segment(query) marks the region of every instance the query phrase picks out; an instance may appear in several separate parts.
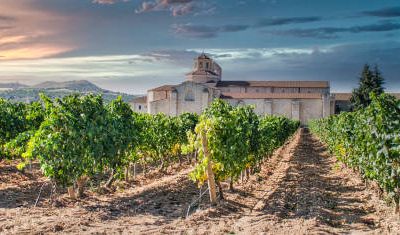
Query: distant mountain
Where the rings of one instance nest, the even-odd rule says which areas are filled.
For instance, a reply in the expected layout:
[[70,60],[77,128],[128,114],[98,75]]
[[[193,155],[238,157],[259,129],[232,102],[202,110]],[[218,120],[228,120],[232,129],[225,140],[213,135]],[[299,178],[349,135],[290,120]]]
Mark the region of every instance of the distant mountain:
[[27,87],[29,86],[19,83],[0,83],[0,88],[8,88],[13,89]]
[[94,93],[92,92],[101,93],[106,93],[110,92],[110,91],[100,88],[92,83],[88,81],[84,80],[80,80],[78,81],[57,82],[55,82],[47,81],[30,87],[32,88],[47,89],[67,89],[72,91],[81,92],[89,92]]
[[[104,99],[107,104],[121,95],[124,101],[128,102],[137,97],[138,96],[123,93],[115,92],[109,90],[103,89],[88,81],[84,80],[78,81],[56,82],[47,81],[33,86],[28,86],[17,83],[9,83],[8,87],[3,87],[4,89],[0,89],[0,97],[4,99],[8,100],[12,102],[23,102],[28,103],[40,100],[40,92],[52,99],[65,96],[72,94],[78,93],[80,95],[84,95],[93,94],[97,95],[102,94]],[[12,88],[10,84],[15,84]],[[5,89],[7,88],[11,88],[13,89]],[[1,84],[0,88],[2,88]]]

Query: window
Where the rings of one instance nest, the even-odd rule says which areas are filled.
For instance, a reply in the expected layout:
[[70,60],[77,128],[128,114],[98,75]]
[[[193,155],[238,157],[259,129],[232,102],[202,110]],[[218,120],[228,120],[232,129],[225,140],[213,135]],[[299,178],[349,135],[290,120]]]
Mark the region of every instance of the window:
[[259,91],[259,89],[256,89],[256,93],[260,92]]
[[138,108],[139,108],[140,111],[141,109],[141,105],[140,104]]
[[207,70],[209,67],[209,63],[207,61],[206,66]]
[[191,91],[190,91],[186,94],[185,99],[185,101],[194,101],[195,100],[194,93]]
[[199,62],[199,68],[203,68],[203,63],[201,62]]

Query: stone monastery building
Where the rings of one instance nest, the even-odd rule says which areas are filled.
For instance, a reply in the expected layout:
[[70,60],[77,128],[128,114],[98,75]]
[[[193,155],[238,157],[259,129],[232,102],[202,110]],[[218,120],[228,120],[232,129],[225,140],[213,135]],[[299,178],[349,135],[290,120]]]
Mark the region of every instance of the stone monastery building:
[[302,124],[306,124],[308,120],[325,117],[334,113],[334,97],[330,92],[329,82],[325,81],[226,81],[222,80],[222,68],[214,61],[203,53],[199,57],[194,59],[194,70],[186,75],[183,83],[176,85],[165,85],[152,89],[147,92],[147,97],[142,97],[135,99],[131,102],[134,111],[145,112],[152,114],[161,112],[171,116],[176,116],[186,111],[200,113],[217,98],[227,101],[232,105],[255,105],[255,112],[259,114],[271,114],[284,115],[289,118],[300,120]]

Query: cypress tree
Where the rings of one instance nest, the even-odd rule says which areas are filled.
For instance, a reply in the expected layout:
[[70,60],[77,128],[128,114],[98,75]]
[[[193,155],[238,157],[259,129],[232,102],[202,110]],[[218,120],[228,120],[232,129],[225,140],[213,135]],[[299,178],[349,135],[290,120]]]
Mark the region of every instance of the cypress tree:
[[373,71],[371,70],[369,65],[365,64],[362,72],[360,77],[358,78],[359,82],[359,87],[353,90],[352,95],[350,99],[351,105],[351,109],[354,111],[361,109],[367,106],[371,103],[370,93],[372,92],[377,95],[382,94],[384,91],[383,83],[384,85],[384,79],[381,74],[376,64]]

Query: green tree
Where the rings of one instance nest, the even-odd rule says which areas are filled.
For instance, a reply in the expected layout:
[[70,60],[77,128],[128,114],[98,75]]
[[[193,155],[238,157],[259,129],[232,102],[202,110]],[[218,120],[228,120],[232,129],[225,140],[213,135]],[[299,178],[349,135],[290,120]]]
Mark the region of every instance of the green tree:
[[374,70],[371,70],[369,65],[365,63],[362,73],[360,78],[359,76],[359,87],[353,90],[352,95],[350,99],[351,105],[352,110],[355,111],[363,108],[367,106],[371,103],[371,99],[370,94],[372,92],[376,95],[381,95],[384,91],[383,83],[384,85],[384,79],[381,75],[380,71],[378,69],[377,65],[375,65]]

